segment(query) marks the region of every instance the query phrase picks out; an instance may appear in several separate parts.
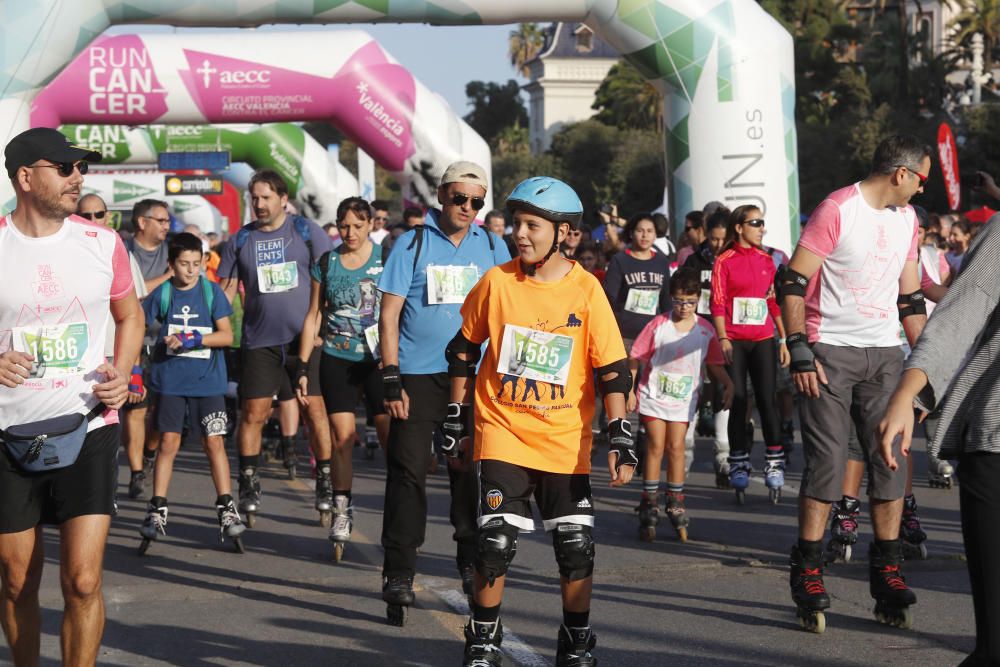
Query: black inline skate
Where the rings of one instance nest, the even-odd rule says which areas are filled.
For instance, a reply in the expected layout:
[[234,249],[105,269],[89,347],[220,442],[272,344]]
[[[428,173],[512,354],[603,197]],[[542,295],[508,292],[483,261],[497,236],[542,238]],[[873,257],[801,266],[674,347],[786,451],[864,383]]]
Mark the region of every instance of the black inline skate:
[[827,564],[839,561],[844,562],[850,562],[855,544],[858,538],[858,518],[860,511],[860,503],[859,499],[844,495],[841,501],[834,503],[831,509],[831,523],[830,528],[831,538],[827,545],[826,552],[824,558]]
[[688,540],[688,526],[690,521],[687,515],[684,502],[685,498],[683,494],[676,494],[668,491],[666,495],[666,512],[670,521],[677,533],[680,541],[685,542]]
[[821,635],[825,630],[826,626],[824,611],[830,607],[830,599],[823,580],[823,565],[818,544],[814,553],[804,554],[798,545],[792,548],[790,559],[790,586],[792,598],[796,606],[797,617],[802,628]]
[[289,480],[296,480],[297,470],[297,455],[294,437],[284,436],[280,439],[279,450],[283,465],[286,470]]
[[239,511],[243,513],[246,518],[245,524],[249,528],[254,528],[256,520],[256,515],[261,505],[261,489],[259,471],[253,467],[248,467],[240,471],[238,478]]
[[913,623],[911,606],[916,603],[916,596],[906,584],[900,569],[901,559],[901,545],[899,539],[871,544],[869,551],[870,594],[875,600],[874,614],[878,622],[909,630]]
[[647,493],[643,492],[639,506],[634,510],[638,513],[639,523],[639,536],[642,541],[650,542],[655,539],[656,531],[656,527],[659,521],[659,510],[657,500],[649,497]]
[[597,658],[590,654],[596,644],[596,636],[590,627],[576,628],[578,627],[569,628],[562,624],[559,629],[556,662],[557,667],[592,667],[598,664]]
[[241,536],[245,532],[246,528],[240,517],[232,496],[227,494],[216,499],[216,507],[220,530],[220,539],[224,541],[227,538],[231,540],[237,553],[243,554],[245,551]]
[[904,497],[904,504],[901,518],[900,535],[902,543],[902,552],[904,559],[916,559],[925,560],[929,557],[926,545],[927,534],[922,529],[918,518],[915,496],[911,494]]
[[928,483],[931,488],[940,488],[951,489],[953,485],[954,467],[946,460],[942,460],[928,453]]
[[492,623],[479,623],[471,619],[465,627],[464,632],[466,641],[463,662],[463,667],[500,667],[504,663],[500,647],[503,636],[503,630],[500,622]]
[[330,528],[332,524],[334,508],[333,486],[331,476],[331,470],[329,465],[325,464],[316,468],[315,501],[315,509],[320,513],[320,525],[325,528]]
[[408,608],[415,602],[415,595],[413,589],[413,576],[405,576],[391,575],[383,577],[382,599],[387,603],[387,619],[390,625],[401,627],[405,625]]

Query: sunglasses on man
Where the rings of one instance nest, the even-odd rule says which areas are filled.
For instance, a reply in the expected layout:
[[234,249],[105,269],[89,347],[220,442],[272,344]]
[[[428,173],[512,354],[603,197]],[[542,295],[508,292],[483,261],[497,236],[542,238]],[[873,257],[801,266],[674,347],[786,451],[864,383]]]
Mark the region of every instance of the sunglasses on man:
[[81,175],[87,174],[89,169],[89,163],[85,161],[80,161],[75,163],[65,162],[61,162],[53,164],[48,164],[28,166],[29,169],[38,168],[56,168],[61,176],[68,178],[73,175],[74,169],[78,170]]
[[87,212],[79,213],[80,216],[88,220],[100,220],[105,218],[107,211],[98,211],[94,212]]
[[485,205],[485,200],[480,197],[470,197],[469,195],[462,193],[454,193],[451,198],[451,204],[458,206],[464,206],[466,202],[471,200],[470,205],[473,210],[478,211],[482,209]]

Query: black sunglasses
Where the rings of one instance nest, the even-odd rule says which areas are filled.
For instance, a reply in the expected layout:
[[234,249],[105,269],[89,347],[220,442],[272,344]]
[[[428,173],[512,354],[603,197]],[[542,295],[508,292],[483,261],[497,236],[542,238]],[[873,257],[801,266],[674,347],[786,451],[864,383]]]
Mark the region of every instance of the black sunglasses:
[[470,197],[469,195],[462,193],[454,193],[451,198],[451,203],[457,206],[463,206],[466,202],[471,200],[470,205],[473,210],[478,211],[482,209],[485,205],[485,200],[480,197]]
[[79,213],[80,216],[88,220],[101,219],[105,218],[107,211],[98,211],[94,212],[89,212]]
[[74,169],[78,169],[81,175],[87,174],[89,169],[89,163],[84,161],[74,163],[66,162],[61,162],[54,164],[39,165],[29,166],[28,168],[44,167],[49,168],[56,168],[61,176],[69,178],[68,177],[72,176]]
[[743,222],[742,224],[751,226],[752,227],[757,228],[765,226],[765,220],[761,218],[755,219],[750,219]]

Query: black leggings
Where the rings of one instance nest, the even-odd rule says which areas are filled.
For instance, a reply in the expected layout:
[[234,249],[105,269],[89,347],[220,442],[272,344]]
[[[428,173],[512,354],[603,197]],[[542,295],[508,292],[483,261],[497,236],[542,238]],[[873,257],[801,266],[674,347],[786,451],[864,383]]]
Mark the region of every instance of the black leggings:
[[976,641],[975,651],[962,665],[1000,665],[1000,555],[1000,534],[997,530],[997,518],[1000,513],[1000,454],[984,453],[963,454],[959,460],[960,502],[962,528],[975,615]]
[[734,395],[728,429],[730,448],[730,457],[749,452],[745,418],[748,406],[747,387],[747,376],[749,372],[758,408],[766,446],[778,446],[781,442],[780,424],[778,419],[775,399],[776,377],[776,362],[775,349],[772,338],[759,341],[731,341],[733,346],[733,364],[726,367],[734,384]]

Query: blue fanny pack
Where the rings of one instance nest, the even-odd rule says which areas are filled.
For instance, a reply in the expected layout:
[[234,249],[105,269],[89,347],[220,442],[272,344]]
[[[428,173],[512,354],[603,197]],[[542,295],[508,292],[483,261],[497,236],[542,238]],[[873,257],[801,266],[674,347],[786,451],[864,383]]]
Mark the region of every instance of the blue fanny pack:
[[74,413],[25,424],[15,425],[0,431],[0,436],[8,452],[23,471],[30,472],[42,472],[66,467],[75,463],[86,438],[89,422],[104,412],[107,406],[101,402],[87,414]]

